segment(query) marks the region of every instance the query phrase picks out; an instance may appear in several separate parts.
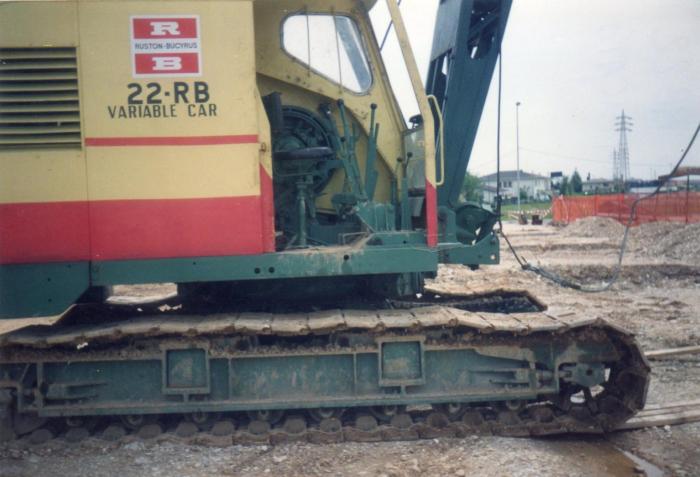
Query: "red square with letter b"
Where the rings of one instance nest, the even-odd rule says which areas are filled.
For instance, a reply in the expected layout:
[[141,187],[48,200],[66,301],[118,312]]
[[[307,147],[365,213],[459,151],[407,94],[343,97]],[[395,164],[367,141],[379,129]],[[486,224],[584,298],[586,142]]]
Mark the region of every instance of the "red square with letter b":
[[193,15],[181,15],[165,16],[155,15],[151,16],[131,16],[131,45],[133,72],[133,77],[168,77],[201,76],[201,46],[199,16]]

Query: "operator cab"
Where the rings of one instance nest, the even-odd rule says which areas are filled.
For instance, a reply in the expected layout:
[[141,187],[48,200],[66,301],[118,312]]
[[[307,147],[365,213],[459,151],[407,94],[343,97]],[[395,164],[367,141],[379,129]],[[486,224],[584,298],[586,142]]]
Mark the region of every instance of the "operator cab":
[[[271,129],[276,241],[276,250],[351,244],[378,233],[426,227],[420,185],[414,190],[416,206],[402,209],[401,200],[409,161],[403,139],[408,130],[387,78],[378,44],[369,19],[368,9],[374,2],[348,1],[334,3],[333,8],[320,4],[301,10],[280,8],[279,2],[256,2],[256,45],[259,87]],[[414,151],[416,157],[423,157],[422,152]],[[422,149],[422,144],[415,143],[414,148]],[[286,2],[292,7],[299,2]]]

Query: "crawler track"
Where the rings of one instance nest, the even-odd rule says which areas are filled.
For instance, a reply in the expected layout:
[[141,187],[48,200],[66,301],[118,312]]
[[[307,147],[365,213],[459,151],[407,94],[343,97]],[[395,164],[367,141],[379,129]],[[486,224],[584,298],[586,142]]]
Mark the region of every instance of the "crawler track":
[[[599,319],[538,312],[506,314],[463,311],[452,306],[433,306],[384,310],[328,310],[320,312],[287,314],[229,313],[202,316],[179,313],[141,316],[104,324],[74,323],[57,327],[23,329],[0,337],[0,363],[61,359],[71,350],[88,343],[92,350],[91,360],[107,359],[116,354],[144,353],[173,339],[206,341],[214,348],[222,337],[250,338],[241,354],[273,354],[281,348],[294,349],[293,339],[314,337],[314,353],[364,345],[352,343],[352,336],[400,336],[421,333],[427,336],[426,347],[433,349],[458,345],[479,348],[484,346],[521,347],[536,341],[560,341],[583,344],[598,340],[613,343],[618,358],[610,363],[605,384],[590,389],[579,386],[562,386],[558,396],[547,395],[527,402],[492,401],[444,404],[383,407],[381,412],[363,404],[320,412],[300,407],[271,411],[202,412],[199,416],[153,413],[142,420],[125,424],[106,410],[99,410],[100,418],[75,417],[42,419],[29,422],[14,411],[12,390],[8,386],[2,394],[5,413],[0,435],[5,440],[23,436],[31,442],[40,442],[59,436],[76,441],[91,435],[113,440],[132,434],[148,437],[171,431],[182,437],[220,443],[280,443],[294,441],[322,442],[408,440],[443,436],[456,437],[477,433],[511,436],[537,436],[568,433],[600,433],[616,429],[644,407],[650,368],[638,346],[630,334]],[[125,310],[121,307],[110,316],[118,318]],[[309,353],[308,346],[302,346],[299,352]]]

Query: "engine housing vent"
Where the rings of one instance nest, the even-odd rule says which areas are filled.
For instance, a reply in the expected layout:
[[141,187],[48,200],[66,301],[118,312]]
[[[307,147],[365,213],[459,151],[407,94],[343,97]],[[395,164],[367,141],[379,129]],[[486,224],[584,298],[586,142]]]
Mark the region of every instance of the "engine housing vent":
[[76,53],[76,48],[0,48],[0,150],[13,148],[60,147],[81,147],[81,131]]

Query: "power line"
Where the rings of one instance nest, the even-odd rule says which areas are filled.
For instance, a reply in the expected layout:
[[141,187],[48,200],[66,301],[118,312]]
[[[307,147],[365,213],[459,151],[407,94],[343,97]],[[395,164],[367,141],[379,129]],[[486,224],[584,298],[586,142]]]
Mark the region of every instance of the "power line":
[[[574,160],[585,162],[605,164],[611,163],[607,160],[598,160],[567,155],[545,151],[528,148],[521,146],[521,150],[524,150],[533,153],[538,154],[565,159],[569,159]],[[658,167],[667,163],[662,161],[658,163],[635,163],[636,165],[648,167]]]

